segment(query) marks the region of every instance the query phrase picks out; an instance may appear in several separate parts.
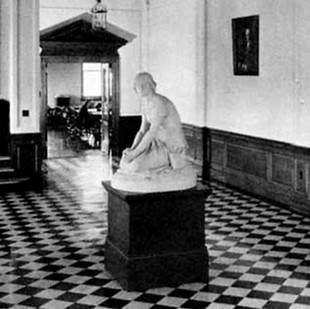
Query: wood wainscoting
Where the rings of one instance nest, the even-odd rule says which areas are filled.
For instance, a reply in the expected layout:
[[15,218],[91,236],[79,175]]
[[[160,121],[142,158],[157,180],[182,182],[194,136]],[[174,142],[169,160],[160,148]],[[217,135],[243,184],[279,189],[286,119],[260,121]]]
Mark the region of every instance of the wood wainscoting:
[[277,204],[283,207],[305,215],[310,216],[310,149],[285,143],[212,129],[198,127],[187,124],[183,124],[185,135],[189,145],[189,153],[198,170],[201,170],[202,179],[205,181],[211,180],[220,182],[226,185]]
[[290,144],[253,137],[211,129],[208,132],[209,145],[208,156],[204,163],[209,166],[210,179],[219,181],[228,185],[277,203],[298,212],[310,216],[310,149],[296,146]]
[[17,174],[22,176],[35,177],[40,176],[41,172],[42,158],[42,133],[30,133],[28,134],[12,134],[11,137],[10,154],[12,161],[12,166]]
[[188,145],[188,154],[193,164],[195,165],[198,172],[198,176],[200,176],[203,178],[208,178],[206,166],[207,160],[205,160],[207,157],[207,149],[208,145],[207,130],[204,128],[198,127],[188,124],[182,124],[183,129]]
[[[310,149],[276,141],[259,138],[202,127],[198,127],[190,124],[183,124],[183,128],[189,147],[189,155],[192,161],[197,168],[198,174],[204,181],[212,180],[220,182],[226,185],[250,194],[275,203],[284,207],[305,215],[310,216]],[[121,148],[126,148],[125,141],[132,142],[133,136],[139,127],[140,117],[122,117],[121,131],[124,137]]]

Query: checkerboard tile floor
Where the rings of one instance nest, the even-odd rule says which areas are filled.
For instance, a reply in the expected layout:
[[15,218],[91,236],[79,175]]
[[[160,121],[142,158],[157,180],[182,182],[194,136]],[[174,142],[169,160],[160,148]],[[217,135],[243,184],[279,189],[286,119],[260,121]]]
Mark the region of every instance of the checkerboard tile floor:
[[198,282],[172,287],[153,288],[142,292],[127,292],[105,271],[104,260],[104,246],[107,229],[106,193],[101,185],[101,181],[109,175],[107,160],[99,151],[87,156],[48,160],[46,164],[47,171],[45,184],[43,190],[30,190],[22,192],[0,192],[0,308],[25,309],[29,308],[60,309],[123,308],[155,309],[176,308],[196,308],[229,309],[235,308],[310,309],[310,220],[304,217],[213,183],[213,193],[205,202],[206,233],[205,240],[209,253],[210,278],[209,285]]

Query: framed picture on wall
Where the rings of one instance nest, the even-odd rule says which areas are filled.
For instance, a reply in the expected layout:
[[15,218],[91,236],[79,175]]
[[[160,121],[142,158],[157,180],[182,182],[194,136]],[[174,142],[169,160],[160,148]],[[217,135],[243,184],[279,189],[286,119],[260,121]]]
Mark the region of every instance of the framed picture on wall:
[[244,17],[232,19],[232,28],[233,50],[233,65],[234,75],[250,75],[259,76],[259,18],[258,14],[253,16]]

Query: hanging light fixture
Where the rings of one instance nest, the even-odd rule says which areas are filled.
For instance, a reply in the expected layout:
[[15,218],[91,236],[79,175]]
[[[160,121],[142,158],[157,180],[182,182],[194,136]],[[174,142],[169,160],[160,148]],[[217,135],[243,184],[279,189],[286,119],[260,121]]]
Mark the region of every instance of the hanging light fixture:
[[101,2],[101,0],[96,0],[96,4],[91,8],[92,22],[92,26],[93,30],[97,30],[95,31],[101,30],[106,28],[107,20],[107,9],[106,5]]

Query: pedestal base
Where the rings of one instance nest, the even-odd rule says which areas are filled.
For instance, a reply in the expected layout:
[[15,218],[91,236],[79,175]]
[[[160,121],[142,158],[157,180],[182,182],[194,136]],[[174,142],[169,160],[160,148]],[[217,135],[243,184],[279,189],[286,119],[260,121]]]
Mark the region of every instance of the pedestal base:
[[204,201],[210,190],[203,186],[188,190],[162,193],[134,193],[117,190],[112,187],[109,182],[102,182],[108,193],[108,233],[105,250],[105,260],[106,268],[125,290],[144,290],[152,287],[163,286],[174,286],[191,282],[208,282],[208,253],[204,243]]

